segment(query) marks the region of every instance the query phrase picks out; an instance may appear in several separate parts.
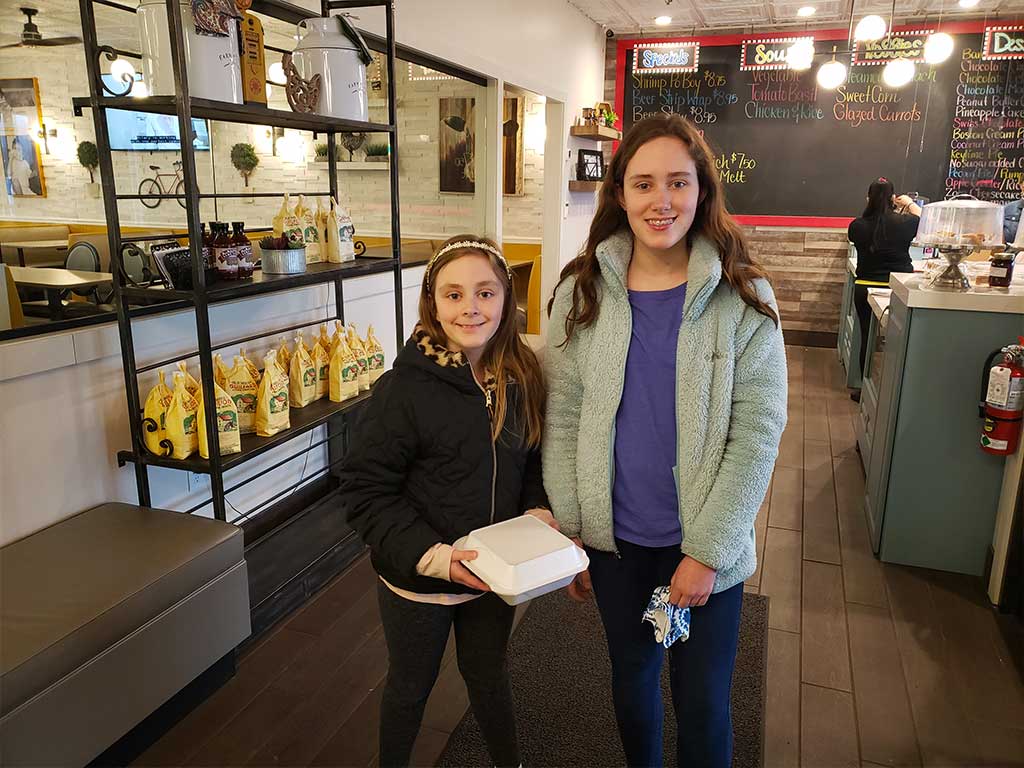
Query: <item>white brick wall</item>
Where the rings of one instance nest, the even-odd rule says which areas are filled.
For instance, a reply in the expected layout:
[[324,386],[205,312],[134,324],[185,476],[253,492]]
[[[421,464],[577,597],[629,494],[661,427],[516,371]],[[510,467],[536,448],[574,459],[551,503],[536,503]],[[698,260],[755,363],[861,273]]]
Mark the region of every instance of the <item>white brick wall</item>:
[[[73,116],[71,98],[88,94],[83,50],[80,46],[8,50],[0,51],[0,77],[38,77],[44,122],[59,133],[50,143],[50,154],[41,156],[47,192],[46,198],[15,198],[0,194],[0,219],[104,223],[103,201],[88,195],[89,173],[77,163],[77,142],[94,139],[92,115],[87,109],[79,119]],[[438,190],[438,100],[442,97],[476,97],[478,137],[484,134],[485,89],[460,80],[409,81],[407,69],[399,66],[397,82],[400,148],[400,201],[403,236],[451,234],[484,229],[484,201],[481,184],[475,195],[441,194]],[[244,192],[244,181],[230,164],[230,148],[239,141],[254,144],[261,161],[250,180],[250,189],[257,192],[289,191],[292,195],[329,189],[327,164],[315,162],[314,144],[325,138],[288,130],[274,157],[266,128],[214,122],[211,126],[212,152],[196,153],[198,183],[202,192]],[[351,211],[358,234],[384,235],[390,234],[390,202],[387,171],[339,170],[340,203]],[[524,153],[524,196],[505,198],[504,237],[537,241],[542,228],[542,197],[543,155],[528,149]],[[280,203],[275,199],[202,200],[202,220],[245,220],[248,226],[268,226]],[[179,152],[113,152],[113,164],[119,193],[134,194],[152,164],[169,173]],[[118,207],[122,224],[185,226],[184,210],[168,199],[155,209],[147,209],[138,201],[122,201]],[[543,120],[544,104],[530,95],[525,105],[526,121]],[[386,122],[386,108],[381,100],[371,106],[371,121]],[[274,88],[271,107],[287,109],[283,88]],[[348,156],[342,147],[339,158]]]

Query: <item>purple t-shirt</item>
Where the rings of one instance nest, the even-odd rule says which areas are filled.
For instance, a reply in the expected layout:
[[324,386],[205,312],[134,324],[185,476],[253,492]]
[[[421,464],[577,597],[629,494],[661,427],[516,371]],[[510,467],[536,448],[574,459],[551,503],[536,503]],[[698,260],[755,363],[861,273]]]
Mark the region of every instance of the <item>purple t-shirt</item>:
[[614,478],[612,496],[615,537],[649,548],[680,545],[682,536],[678,507],[677,487],[673,471],[677,452],[676,403],[676,352],[687,287],[684,283],[672,289],[656,291],[629,291],[632,319],[632,332],[626,365],[623,392],[616,418]]

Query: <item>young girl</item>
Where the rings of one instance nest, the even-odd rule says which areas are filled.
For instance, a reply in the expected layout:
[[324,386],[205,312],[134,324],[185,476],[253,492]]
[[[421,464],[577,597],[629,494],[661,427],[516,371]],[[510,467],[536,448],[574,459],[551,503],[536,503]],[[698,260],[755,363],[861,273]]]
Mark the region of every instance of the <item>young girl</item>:
[[349,522],[370,548],[372,562],[381,579],[377,590],[390,663],[381,709],[380,766],[407,766],[429,693],[434,685],[451,628],[454,623],[459,669],[466,682],[472,707],[496,766],[518,766],[520,761],[505,653],[515,612],[462,564],[477,557],[475,552],[453,549],[452,544],[470,531],[529,511],[553,525],[542,483],[539,452],[544,394],[538,359],[519,336],[511,272],[497,244],[486,238],[463,234],[447,241],[428,263],[419,300],[419,324],[390,371],[381,377],[354,433],[344,466],[342,486]]
[[591,557],[589,574],[581,574],[569,590],[579,600],[593,589],[605,629],[613,671],[612,690],[620,734],[629,766],[662,765],[662,695],[658,684],[664,651],[641,618],[655,588],[670,585],[670,602],[691,609],[690,637],[670,647],[671,690],[678,727],[678,765],[725,768],[731,764],[732,739],[730,697],[744,580],[755,571],[754,520],[767,488],[787,415],[787,377],[784,347],[775,300],[764,271],[752,263],[742,232],[727,213],[713,154],[697,130],[679,116],[660,116],[635,123],[613,157],[584,251],[564,269],[553,300],[547,352],[549,391],[544,440],[544,479],[554,514],[566,536],[579,537]]

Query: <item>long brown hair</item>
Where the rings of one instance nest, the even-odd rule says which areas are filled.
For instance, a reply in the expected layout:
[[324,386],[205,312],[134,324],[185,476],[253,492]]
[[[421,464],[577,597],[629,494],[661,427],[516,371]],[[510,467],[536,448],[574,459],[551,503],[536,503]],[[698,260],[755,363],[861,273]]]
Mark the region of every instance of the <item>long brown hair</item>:
[[[627,216],[619,202],[618,195],[623,189],[627,166],[640,147],[659,137],[674,137],[682,141],[696,166],[700,196],[693,222],[686,237],[689,248],[699,234],[708,238],[719,250],[724,278],[740,295],[745,303],[778,324],[779,318],[775,310],[758,296],[752,282],[756,278],[768,279],[768,273],[752,260],[743,232],[726,210],[723,187],[714,164],[714,154],[698,130],[682,117],[673,114],[653,116],[635,123],[626,135],[612,158],[609,171],[600,189],[598,204],[584,249],[561,272],[559,284],[571,276],[575,278],[572,307],[565,319],[566,344],[577,327],[588,328],[596,319],[599,311],[598,290],[599,265],[596,254],[597,245],[621,229],[629,227]],[[553,296],[548,305],[549,316],[554,302]]]
[[[524,430],[522,437],[525,445],[532,448],[540,445],[543,428],[543,409],[545,393],[540,365],[533,351],[521,338],[518,331],[517,306],[512,275],[503,259],[483,249],[470,247],[462,247],[453,249],[432,260],[423,281],[419,302],[419,322],[433,339],[444,345],[449,342],[438,319],[434,289],[436,277],[446,265],[465,255],[481,255],[488,259],[504,287],[505,295],[500,321],[481,358],[484,368],[496,378],[496,384],[492,438],[497,440],[505,424],[508,408],[506,384],[510,378],[520,386],[518,422]],[[483,243],[501,253],[500,247],[492,239],[470,234],[462,234],[449,239],[438,249],[438,253],[451,244],[463,241]]]

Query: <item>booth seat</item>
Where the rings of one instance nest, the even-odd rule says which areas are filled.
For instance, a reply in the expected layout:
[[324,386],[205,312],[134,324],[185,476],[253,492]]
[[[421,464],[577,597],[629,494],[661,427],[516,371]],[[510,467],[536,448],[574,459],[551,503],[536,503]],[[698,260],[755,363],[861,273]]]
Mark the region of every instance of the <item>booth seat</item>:
[[79,514],[0,549],[0,766],[82,766],[90,762],[193,680],[228,654],[251,633],[248,582],[241,530],[230,524],[186,514],[111,502]]

